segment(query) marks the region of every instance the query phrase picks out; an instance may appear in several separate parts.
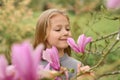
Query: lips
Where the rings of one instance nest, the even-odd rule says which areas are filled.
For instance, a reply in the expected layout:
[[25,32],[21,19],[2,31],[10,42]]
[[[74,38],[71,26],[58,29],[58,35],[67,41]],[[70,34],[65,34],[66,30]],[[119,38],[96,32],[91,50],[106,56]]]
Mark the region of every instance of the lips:
[[62,41],[67,41],[67,39],[59,39]]

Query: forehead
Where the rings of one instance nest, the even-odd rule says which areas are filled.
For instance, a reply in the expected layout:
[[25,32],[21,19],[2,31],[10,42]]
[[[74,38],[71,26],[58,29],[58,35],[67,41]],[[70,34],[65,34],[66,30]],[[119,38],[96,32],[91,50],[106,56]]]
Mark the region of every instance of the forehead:
[[50,18],[50,22],[51,24],[55,23],[53,24],[58,23],[62,23],[60,22],[65,23],[69,23],[69,22],[68,18],[64,15],[60,14],[57,14],[53,16]]

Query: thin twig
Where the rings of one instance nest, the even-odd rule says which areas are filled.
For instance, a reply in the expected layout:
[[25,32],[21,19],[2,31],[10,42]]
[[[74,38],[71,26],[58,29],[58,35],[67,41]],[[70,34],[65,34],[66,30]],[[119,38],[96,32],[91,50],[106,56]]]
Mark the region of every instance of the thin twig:
[[102,63],[105,58],[113,48],[119,41],[120,40],[116,40],[113,44],[108,50],[107,52],[103,54],[101,58],[97,64],[91,68],[91,70],[95,69],[97,67]]
[[105,36],[103,36],[91,42],[91,43],[95,43],[94,42],[102,40],[110,37],[118,34],[119,31],[115,32]]
[[[111,73],[114,73],[115,72],[115,74],[117,74],[117,71],[120,71],[119,69],[118,70],[116,70],[116,68],[119,68],[120,65],[120,60],[115,61],[114,63],[108,65],[104,65],[102,67],[99,67],[99,69],[96,69],[95,73],[96,73],[96,77],[95,77],[95,80],[99,80],[101,77],[104,77],[103,75],[107,76],[108,73],[110,75]],[[102,68],[104,67],[105,69]],[[109,73],[110,73],[110,74]]]
[[111,51],[114,52],[118,50],[119,48],[120,50],[120,46],[115,49]]
[[114,72],[105,73],[100,76],[101,77],[107,76],[111,75],[120,74],[120,71],[112,71]]

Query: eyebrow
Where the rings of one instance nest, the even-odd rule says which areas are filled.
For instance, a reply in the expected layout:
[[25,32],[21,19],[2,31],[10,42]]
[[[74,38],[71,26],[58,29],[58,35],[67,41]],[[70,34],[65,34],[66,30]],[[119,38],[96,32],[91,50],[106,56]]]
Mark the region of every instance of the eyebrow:
[[[59,27],[62,25],[60,24],[55,25]],[[65,24],[65,26],[71,26],[69,24]]]

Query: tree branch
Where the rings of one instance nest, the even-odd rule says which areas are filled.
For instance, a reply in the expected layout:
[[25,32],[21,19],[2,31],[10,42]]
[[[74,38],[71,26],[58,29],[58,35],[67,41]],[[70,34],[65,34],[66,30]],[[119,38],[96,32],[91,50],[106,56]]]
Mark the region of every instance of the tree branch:
[[119,41],[120,40],[116,40],[108,50],[108,51],[103,54],[101,58],[96,65],[91,68],[91,70],[95,69],[97,67],[102,63],[105,58],[110,52],[113,48]]
[[110,37],[118,34],[120,32],[118,31],[115,32],[108,35],[103,36],[91,42],[91,43],[95,43],[94,42],[102,40]]
[[[96,69],[95,72],[96,78],[95,76],[96,80],[98,80],[102,77],[109,75],[111,75],[120,74],[120,70],[116,71],[115,72],[116,68],[118,68],[120,65],[120,60],[117,60],[117,61],[113,63],[108,65],[104,65]],[[104,68],[103,69],[103,67],[104,67]]]
[[113,75],[120,74],[120,71],[112,71],[114,72],[105,73],[98,77],[101,77],[99,78],[106,76]]

